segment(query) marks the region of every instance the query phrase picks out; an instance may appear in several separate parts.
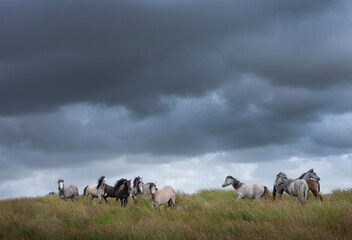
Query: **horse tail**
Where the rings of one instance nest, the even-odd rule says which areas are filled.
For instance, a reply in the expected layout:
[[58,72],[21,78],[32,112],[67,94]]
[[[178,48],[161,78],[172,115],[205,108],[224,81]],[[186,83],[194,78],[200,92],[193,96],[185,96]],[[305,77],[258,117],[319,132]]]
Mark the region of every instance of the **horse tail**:
[[301,182],[300,187],[300,200],[303,204],[303,200],[304,202],[307,198],[308,188],[307,183],[303,182]]
[[86,189],[88,188],[88,184],[84,189],[84,194],[82,195],[86,196]]
[[317,181],[318,187],[318,195],[321,201],[323,201],[323,199],[320,193],[320,185],[319,181]]
[[260,196],[263,197],[265,198],[263,199],[267,199],[269,196],[268,189],[265,185],[264,187],[264,191],[262,195]]
[[304,191],[305,185],[302,181],[300,184],[299,193],[299,200],[302,204],[303,203],[304,197]]
[[273,190],[273,200],[277,199],[276,198],[276,185],[274,185]]

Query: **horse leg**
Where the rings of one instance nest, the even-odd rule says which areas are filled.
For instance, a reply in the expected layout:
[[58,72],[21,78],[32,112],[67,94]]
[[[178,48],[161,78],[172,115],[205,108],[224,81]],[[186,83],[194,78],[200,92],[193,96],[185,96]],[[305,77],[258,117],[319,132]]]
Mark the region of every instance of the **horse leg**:
[[237,201],[238,201],[243,197],[241,195],[238,195]]
[[175,201],[175,197],[174,195],[171,199],[173,206],[173,208],[174,210],[176,206]]
[[103,197],[106,203],[108,202],[107,199],[107,195],[103,196]]
[[292,204],[294,201],[293,195],[291,194],[289,194],[289,195],[291,199]]
[[314,192],[312,189],[312,192],[317,200],[323,201],[321,194],[315,189]]

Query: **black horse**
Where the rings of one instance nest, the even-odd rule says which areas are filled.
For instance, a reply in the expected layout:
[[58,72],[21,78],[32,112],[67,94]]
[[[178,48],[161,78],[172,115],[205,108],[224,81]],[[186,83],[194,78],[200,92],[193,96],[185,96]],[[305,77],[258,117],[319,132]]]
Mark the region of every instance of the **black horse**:
[[[108,202],[107,199],[108,197],[112,198],[116,198],[116,202],[118,200],[117,197],[117,188],[116,190],[114,186],[106,185],[105,188],[105,193],[103,197],[106,203]],[[124,180],[126,180],[125,178]]]
[[131,190],[131,180],[128,180],[123,178],[119,180],[118,180],[115,185],[114,187],[107,185],[106,184],[105,191],[104,199],[107,203],[107,199],[105,199],[109,197],[113,198],[116,198],[116,201],[121,200],[121,206],[126,207],[126,206],[128,202],[128,197],[130,196]]

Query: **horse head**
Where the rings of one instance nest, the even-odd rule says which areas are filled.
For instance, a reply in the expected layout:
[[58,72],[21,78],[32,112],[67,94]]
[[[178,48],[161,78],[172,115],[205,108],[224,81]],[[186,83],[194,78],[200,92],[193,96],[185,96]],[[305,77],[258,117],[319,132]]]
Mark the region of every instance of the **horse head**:
[[97,189],[101,186],[105,186],[107,181],[107,178],[105,176],[101,176],[98,180]]
[[279,186],[277,185],[283,184],[283,179],[287,179],[287,175],[285,173],[281,172],[279,172],[276,177],[276,179],[274,185]]
[[129,192],[130,191],[132,190],[131,179],[130,180],[126,180],[125,185]]
[[58,188],[59,191],[63,190],[64,184],[64,180],[63,179],[59,179],[58,182],[59,185]]
[[230,185],[233,184],[234,181],[236,180],[238,179],[236,179],[229,175],[229,176],[226,177],[224,183],[223,182],[222,187],[225,187]]
[[308,179],[313,179],[317,181],[320,181],[320,177],[316,174],[318,173],[315,173],[313,169],[310,169],[308,172],[308,177],[309,175]]
[[150,193],[153,195],[151,196],[155,196],[156,189],[157,190],[159,189],[156,188],[156,184],[154,183],[149,183],[149,187]]

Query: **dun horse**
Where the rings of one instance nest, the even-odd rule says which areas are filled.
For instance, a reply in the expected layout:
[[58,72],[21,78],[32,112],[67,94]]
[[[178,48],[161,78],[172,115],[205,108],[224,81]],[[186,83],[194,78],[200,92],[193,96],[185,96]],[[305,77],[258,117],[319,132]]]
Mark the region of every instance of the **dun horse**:
[[159,190],[158,191],[155,185],[156,184],[151,184],[150,187],[151,196],[150,201],[152,208],[158,208],[158,206],[168,204],[169,207],[175,207],[175,198],[176,194],[174,189],[172,187],[168,186],[166,186]]
[[284,190],[289,194],[292,201],[293,203],[293,197],[298,197],[299,200],[302,205],[307,198],[308,186],[306,181],[302,179],[298,179],[294,180],[295,179],[289,179],[284,173],[280,172],[277,176],[276,178],[275,185],[278,186],[283,185]]
[[231,176],[227,176],[224,183],[223,183],[222,187],[225,187],[231,185],[234,187],[235,191],[238,196],[237,200],[241,199],[242,198],[254,198],[258,199],[262,197],[262,198],[267,199],[268,197],[268,191],[267,187],[261,184],[247,185],[241,182],[235,178]]
[[59,179],[58,182],[58,186],[59,194],[60,198],[65,200],[66,202],[69,197],[73,201],[75,197],[78,197],[78,188],[74,185],[70,185],[66,187],[64,185],[64,181],[63,179]]
[[150,182],[145,184],[143,183],[142,178],[138,176],[138,177],[135,178],[133,182],[132,197],[135,202],[137,198],[137,196],[142,195],[151,195],[150,189],[151,185],[155,184]]
[[85,187],[84,191],[84,195],[87,196],[91,195],[92,199],[92,200],[97,197],[98,199],[99,197],[99,201],[100,205],[102,203],[102,199],[104,195],[105,191],[105,187],[106,183],[107,180],[105,176],[101,176],[98,180],[98,181],[97,185],[89,185]]
[[299,179],[305,179],[308,185],[308,189],[313,193],[317,200],[318,199],[322,201],[323,201],[322,197],[320,193],[320,185],[319,180],[320,182],[320,177],[315,173],[313,169],[310,169],[310,170],[300,176]]

